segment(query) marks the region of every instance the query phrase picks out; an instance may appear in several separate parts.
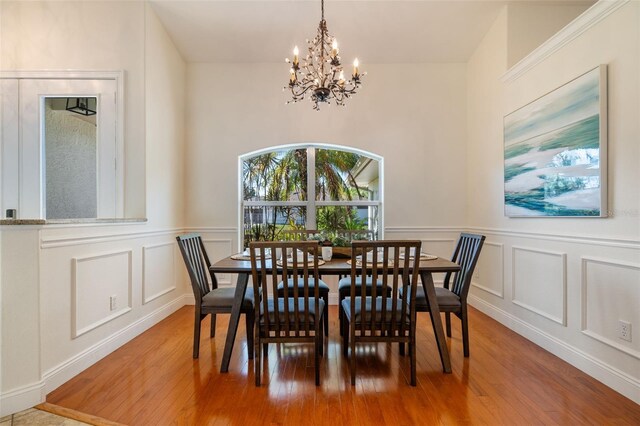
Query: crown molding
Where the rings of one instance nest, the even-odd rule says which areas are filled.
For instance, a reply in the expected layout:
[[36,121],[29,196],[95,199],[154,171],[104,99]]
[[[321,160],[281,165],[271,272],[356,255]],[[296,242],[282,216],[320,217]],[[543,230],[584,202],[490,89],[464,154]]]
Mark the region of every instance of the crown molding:
[[629,0],[600,0],[550,38],[513,66],[502,76],[501,81],[505,83],[512,82],[573,40],[592,27],[619,8],[629,2]]

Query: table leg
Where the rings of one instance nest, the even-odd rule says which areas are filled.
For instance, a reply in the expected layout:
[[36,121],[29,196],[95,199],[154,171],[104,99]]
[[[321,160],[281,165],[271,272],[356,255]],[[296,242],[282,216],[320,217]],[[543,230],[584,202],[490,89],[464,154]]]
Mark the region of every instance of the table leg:
[[[234,302],[229,321],[221,367],[219,372],[224,373],[228,372],[229,365],[233,348],[239,322],[241,312],[241,308],[246,290],[249,276],[249,273],[240,273],[238,276],[234,298]],[[249,348],[250,352],[254,348]]]
[[421,272],[421,279],[429,307],[429,311],[433,327],[444,372],[447,373],[452,373],[449,353],[446,344],[445,336],[436,295],[435,288],[431,272]]

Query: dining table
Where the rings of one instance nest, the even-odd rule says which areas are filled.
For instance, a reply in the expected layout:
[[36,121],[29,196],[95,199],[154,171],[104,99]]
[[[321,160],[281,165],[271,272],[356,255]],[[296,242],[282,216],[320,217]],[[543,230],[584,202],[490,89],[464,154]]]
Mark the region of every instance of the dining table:
[[[436,259],[426,260],[421,260],[419,266],[419,273],[429,307],[430,316],[444,373],[451,373],[451,364],[438,304],[433,276],[434,273],[452,273],[461,270],[460,265],[447,259],[437,257]],[[234,295],[234,299],[228,327],[220,371],[224,373],[228,372],[235,339],[240,318],[242,304],[249,280],[252,273],[251,262],[247,260],[234,260],[231,256],[215,262],[210,268],[211,272],[237,274],[237,282]],[[341,276],[349,276],[351,272],[351,265],[348,259],[334,257],[332,260],[325,262],[317,268],[320,276],[330,275]]]

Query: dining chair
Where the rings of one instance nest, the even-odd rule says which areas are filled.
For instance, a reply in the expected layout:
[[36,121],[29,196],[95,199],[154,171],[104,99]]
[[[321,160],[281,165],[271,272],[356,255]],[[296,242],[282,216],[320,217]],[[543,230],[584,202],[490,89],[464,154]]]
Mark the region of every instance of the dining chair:
[[[461,321],[463,344],[463,352],[465,357],[469,357],[469,343],[467,298],[474,270],[476,265],[486,236],[467,233],[461,233],[453,253],[451,260],[461,266],[461,271],[453,273],[449,272],[445,275],[443,287],[435,287],[438,304],[440,312],[445,313],[446,331],[447,336],[451,338],[451,314],[455,314]],[[429,306],[422,286],[418,286],[416,298],[416,311],[421,312],[429,312]]]
[[[351,283],[349,295],[340,303],[344,313],[343,331],[343,352],[346,357],[350,354],[351,385],[355,385],[356,371],[356,344],[364,342],[398,342],[402,345],[408,342],[411,368],[410,382],[411,386],[416,386],[416,285],[419,274],[419,256],[403,256],[411,251],[420,252],[421,242],[410,240],[352,241],[352,252],[350,281]],[[358,279],[362,282],[370,273],[372,282],[381,282],[381,287],[371,285],[369,292],[366,286],[358,285]],[[403,287],[411,290],[403,292]]]
[[[295,229],[291,230],[284,230],[282,236],[284,241],[308,241],[312,238],[322,234],[322,231],[301,229]],[[328,303],[330,288],[324,281],[320,280],[319,283],[320,296],[324,301],[326,307]],[[293,285],[292,280],[283,280],[278,289],[278,296],[282,297],[284,290],[285,281],[290,292]],[[327,308],[324,317],[324,330],[325,336],[328,336],[329,331],[328,310]],[[314,286],[316,282],[312,281],[310,285]]]
[[[254,297],[257,302],[255,306],[255,340],[256,344],[255,377],[255,386],[260,386],[261,381],[262,351],[267,358],[269,343],[286,343],[293,342],[314,343],[315,381],[317,387],[320,383],[320,358],[323,342],[322,332],[323,322],[320,318],[325,315],[326,303],[320,296],[320,281],[318,273],[318,253],[319,245],[317,241],[300,241],[296,242],[272,241],[270,242],[253,242],[249,244],[251,263]],[[282,260],[274,259],[261,261],[269,250],[273,253],[280,252],[285,254],[289,250],[292,254],[290,258],[283,256]],[[283,282],[291,281],[293,286],[285,286],[280,290],[278,283],[280,276]]]
[[[199,357],[199,351],[201,322],[207,315],[211,315],[210,337],[215,337],[216,314],[231,313],[235,294],[235,287],[219,287],[215,274],[209,271],[211,264],[200,235],[196,234],[184,234],[176,237],[184,261],[190,278],[195,301],[195,313],[193,355],[194,359]],[[253,340],[254,312],[253,293],[252,289],[247,289],[240,311],[246,315],[246,325],[248,357],[253,359]],[[207,276],[210,277],[211,282],[208,281]]]
[[[350,276],[344,277],[340,276],[338,281],[339,311],[339,316],[340,332],[342,336],[343,329],[344,313],[342,307],[342,301],[349,295],[352,281]],[[364,239],[370,241],[374,239],[374,234],[372,230],[361,230],[357,231],[353,230],[347,231],[339,231],[338,235],[344,235],[349,241],[353,241],[355,239]],[[373,283],[371,276],[368,276],[364,279],[367,296],[371,295]],[[360,293],[360,287],[362,284],[362,278],[356,278],[356,285],[357,293]],[[382,283],[379,279],[376,285],[378,294],[380,293],[382,288]]]

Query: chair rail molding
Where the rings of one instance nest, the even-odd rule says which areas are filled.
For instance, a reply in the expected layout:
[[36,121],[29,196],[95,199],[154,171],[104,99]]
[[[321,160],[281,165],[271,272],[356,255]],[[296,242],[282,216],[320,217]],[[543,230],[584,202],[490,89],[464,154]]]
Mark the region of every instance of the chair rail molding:
[[[71,246],[85,244],[90,244],[114,241],[143,238],[170,235],[175,236],[182,232],[182,228],[171,228],[169,229],[150,230],[122,232],[110,232],[106,231],[94,234],[75,234],[56,236],[45,236],[41,238],[40,247],[43,249],[47,249],[59,247]],[[137,225],[128,225],[132,227]]]
[[600,0],[592,6],[538,47],[513,66],[502,76],[501,81],[507,83],[515,80],[556,52],[619,8],[629,2],[629,0]]
[[465,230],[465,226],[389,226],[384,229],[386,233],[441,233],[462,232]]
[[533,239],[572,243],[577,244],[602,246],[640,250],[640,239],[626,239],[584,235],[558,234],[532,232],[497,228],[473,227],[469,227],[466,229],[470,232],[510,237]]

